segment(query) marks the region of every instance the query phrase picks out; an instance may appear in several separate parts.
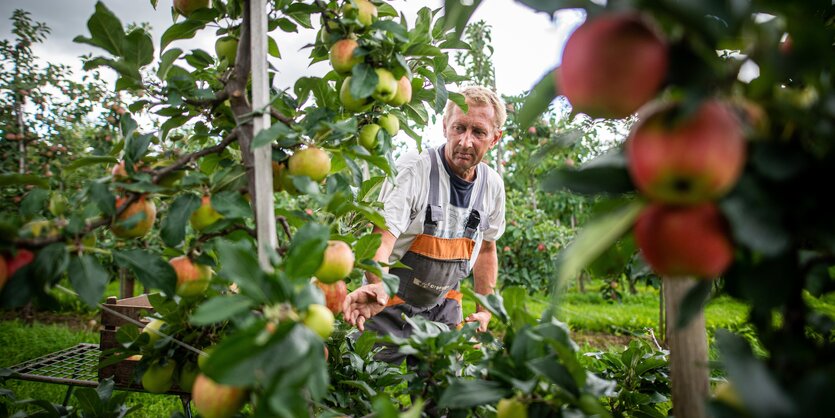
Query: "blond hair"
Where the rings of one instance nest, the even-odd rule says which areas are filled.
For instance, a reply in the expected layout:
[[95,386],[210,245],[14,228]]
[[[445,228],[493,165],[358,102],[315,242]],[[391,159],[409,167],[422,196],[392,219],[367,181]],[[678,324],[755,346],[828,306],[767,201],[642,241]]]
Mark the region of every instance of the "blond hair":
[[[469,86],[460,91],[468,103],[473,103],[479,105],[489,104],[494,110],[494,127],[498,130],[502,130],[504,124],[507,118],[506,109],[498,95],[493,91],[485,87],[479,86]],[[444,122],[446,123],[451,116],[453,109],[457,104],[449,99],[444,112]]]

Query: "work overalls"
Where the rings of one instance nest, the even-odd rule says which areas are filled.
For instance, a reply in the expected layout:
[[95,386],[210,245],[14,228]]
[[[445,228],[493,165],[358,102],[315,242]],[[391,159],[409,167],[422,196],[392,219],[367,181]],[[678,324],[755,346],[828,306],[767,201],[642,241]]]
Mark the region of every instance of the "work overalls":
[[[385,309],[370,319],[364,327],[380,334],[392,335],[404,338],[411,334],[411,327],[402,318],[402,314],[410,317],[418,315],[454,327],[462,322],[460,282],[470,273],[468,264],[474,250],[476,233],[488,228],[488,218],[483,209],[483,199],[487,181],[487,173],[483,164],[477,166],[477,179],[481,177],[480,186],[470,197],[475,199],[464,226],[450,226],[459,229],[452,235],[461,238],[442,238],[437,223],[445,218],[440,203],[440,158],[444,158],[435,148],[429,152],[431,163],[428,201],[422,234],[417,235],[409,249],[399,260],[411,269],[394,268],[389,272],[401,278],[398,291],[389,301]],[[376,359],[393,363],[400,363],[406,355],[397,353],[397,347],[387,347],[377,355]],[[463,227],[463,233],[458,232]]]

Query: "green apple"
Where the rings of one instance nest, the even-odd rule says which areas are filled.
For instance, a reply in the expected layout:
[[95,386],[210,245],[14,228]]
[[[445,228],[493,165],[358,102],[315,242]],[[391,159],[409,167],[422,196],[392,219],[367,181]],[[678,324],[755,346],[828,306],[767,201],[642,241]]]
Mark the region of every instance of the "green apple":
[[200,231],[210,226],[222,218],[222,215],[215,210],[211,204],[211,197],[205,194],[202,198],[200,207],[191,214],[190,218],[190,222],[193,229]]
[[193,362],[187,362],[182,367],[179,372],[178,386],[182,390],[187,392],[191,392],[193,386],[196,378],[200,371],[198,365]]
[[397,82],[397,87],[396,92],[393,98],[386,102],[388,104],[394,107],[399,107],[405,104],[410,102],[412,98],[412,89],[411,82],[406,76],[402,76]]
[[368,150],[371,150],[375,148],[377,143],[377,135],[381,128],[381,126],[375,123],[371,123],[364,126],[360,129],[359,136],[359,142],[362,146]]
[[204,354],[198,356],[198,366],[201,370],[205,368],[205,364],[208,360],[211,354],[215,347],[216,346],[210,346],[208,347],[207,347],[202,350]]
[[394,137],[398,133],[400,129],[400,121],[395,115],[391,114],[385,114],[379,118],[378,122],[380,126],[388,132],[390,136]]
[[170,358],[163,366],[158,362],[151,364],[142,376],[141,381],[143,388],[150,393],[164,393],[171,389],[173,385],[173,379],[176,366],[176,362]]
[[374,70],[378,77],[378,82],[372,95],[373,98],[380,101],[385,102],[393,100],[397,93],[398,83],[391,72],[388,70],[383,68],[379,68]]
[[223,36],[225,37],[218,38],[215,44],[215,49],[218,59],[221,63],[221,65],[226,64],[226,66],[233,66],[235,63],[238,45],[238,40],[229,36]]
[[326,152],[319,148],[312,146],[298,151],[289,158],[288,165],[288,170],[291,175],[296,176],[307,176],[316,182],[322,181],[328,174],[331,168],[331,162],[330,158]]
[[323,339],[327,339],[333,332],[335,319],[333,313],[325,306],[317,304],[308,305],[308,310],[303,322],[305,326],[306,326],[312,330]]
[[352,96],[350,92],[350,84],[353,77],[350,76],[346,77],[341,86],[339,98],[344,108],[349,111],[358,113],[360,112],[364,112],[370,109],[373,103],[367,98],[359,99]]
[[324,254],[322,263],[315,273],[315,277],[322,282],[330,284],[343,279],[349,275],[353,269],[355,260],[355,256],[348,244],[343,241],[335,240],[330,240]]
[[153,346],[161,337],[161,336],[151,330],[159,331],[165,323],[162,319],[153,319],[143,328],[142,332],[148,334],[149,338],[149,344]]
[[[357,6],[357,19],[361,24],[363,26],[370,26],[377,17],[378,15],[378,9],[368,0],[354,0]],[[345,4],[343,11],[348,15],[352,14],[353,10],[353,6],[350,1]]]
[[528,415],[526,406],[516,398],[506,398],[500,400],[497,405],[497,418],[527,418]]
[[69,204],[68,199],[64,195],[57,192],[54,192],[51,196],[48,205],[48,210],[55,216],[60,216],[65,214]]
[[354,56],[354,51],[357,49],[358,45],[357,41],[350,39],[341,39],[332,46],[329,53],[331,65],[337,73],[344,74],[350,73],[353,67],[363,61],[362,57],[358,57]]

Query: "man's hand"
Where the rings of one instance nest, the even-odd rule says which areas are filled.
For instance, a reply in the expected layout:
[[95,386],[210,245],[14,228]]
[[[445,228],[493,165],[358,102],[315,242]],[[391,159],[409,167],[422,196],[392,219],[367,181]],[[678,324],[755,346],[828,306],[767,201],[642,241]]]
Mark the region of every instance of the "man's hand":
[[350,293],[345,299],[343,303],[343,312],[345,321],[352,325],[355,325],[360,331],[364,331],[364,325],[365,321],[383,310],[388,302],[389,298],[385,290],[383,283],[372,283],[361,287]]
[[482,311],[471,314],[464,319],[465,322],[478,322],[479,324],[477,331],[480,332],[486,332],[488,327],[489,322],[492,316],[492,314],[488,311]]

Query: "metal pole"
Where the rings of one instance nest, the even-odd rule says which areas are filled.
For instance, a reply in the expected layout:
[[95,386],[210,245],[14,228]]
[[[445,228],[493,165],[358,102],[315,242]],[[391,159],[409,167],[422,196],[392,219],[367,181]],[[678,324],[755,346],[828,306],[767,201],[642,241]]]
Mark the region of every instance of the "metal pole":
[[[250,37],[251,41],[252,95],[252,109],[264,112],[253,119],[253,137],[270,126],[269,101],[269,81],[267,67],[267,27],[266,0],[252,0],[250,9],[251,25]],[[271,156],[271,146],[262,146],[253,151],[255,171],[255,181],[256,223],[259,261],[263,269],[272,271],[268,254],[277,247],[276,227],[274,209],[273,183]]]

